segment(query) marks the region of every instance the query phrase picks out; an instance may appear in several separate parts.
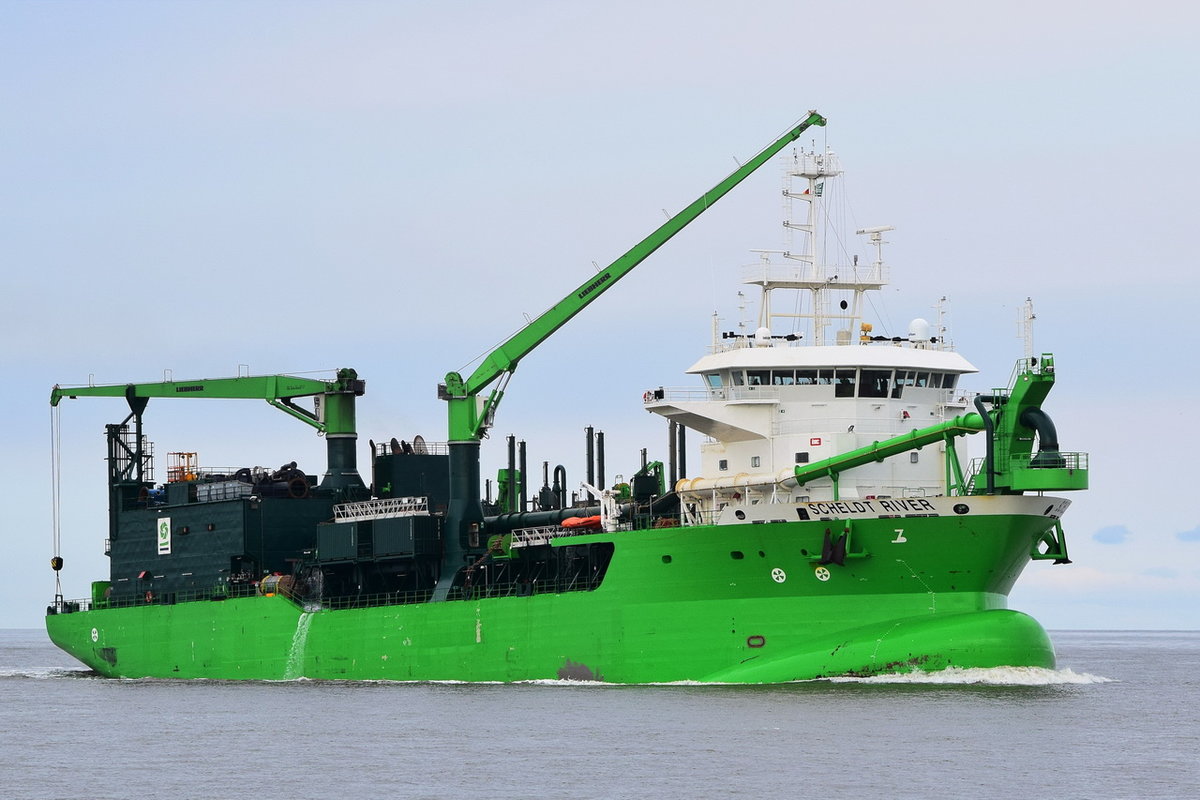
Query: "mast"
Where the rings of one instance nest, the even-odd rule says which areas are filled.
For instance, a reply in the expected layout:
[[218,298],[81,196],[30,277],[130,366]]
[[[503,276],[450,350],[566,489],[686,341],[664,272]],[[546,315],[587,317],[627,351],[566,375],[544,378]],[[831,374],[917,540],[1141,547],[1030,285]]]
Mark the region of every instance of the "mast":
[[[859,235],[869,235],[877,256],[872,264],[860,266],[856,255],[849,264],[829,257],[823,231],[829,227],[831,202],[835,196],[836,178],[842,174],[839,158],[832,151],[818,152],[801,150],[793,152],[784,172],[786,249],[782,251],[758,250],[760,261],[743,269],[743,283],[759,286],[762,294],[758,327],[774,331],[781,320],[809,322],[808,342],[813,345],[852,344],[862,317],[864,292],[881,288],[887,284],[886,270],[882,256],[883,233],[894,229],[890,225],[858,230]],[[808,293],[808,311],[803,311],[802,304],[789,311],[778,310],[770,295],[779,288]],[[850,298],[831,308],[832,294],[839,291],[850,293]],[[792,246],[793,232],[799,232],[803,239],[798,248]],[[838,324],[834,341],[828,340],[827,327]],[[783,263],[772,261],[772,255],[782,255]]]
[[1034,357],[1034,322],[1036,318],[1033,308],[1032,298],[1028,297],[1018,311],[1018,323],[1019,335],[1024,341],[1024,356],[1027,362]]

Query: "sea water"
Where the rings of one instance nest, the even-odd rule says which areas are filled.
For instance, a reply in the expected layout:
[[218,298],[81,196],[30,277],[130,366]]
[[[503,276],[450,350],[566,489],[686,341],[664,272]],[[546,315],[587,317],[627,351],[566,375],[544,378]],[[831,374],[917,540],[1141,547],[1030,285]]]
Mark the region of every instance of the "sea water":
[[1053,633],[1060,669],[962,670],[936,674],[763,686],[664,685],[634,686],[555,682],[511,685],[442,683],[244,682],[103,679],[54,649],[42,631],[4,631],[0,633],[0,798],[40,798],[652,798],[1200,798],[1200,632],[1059,632]]

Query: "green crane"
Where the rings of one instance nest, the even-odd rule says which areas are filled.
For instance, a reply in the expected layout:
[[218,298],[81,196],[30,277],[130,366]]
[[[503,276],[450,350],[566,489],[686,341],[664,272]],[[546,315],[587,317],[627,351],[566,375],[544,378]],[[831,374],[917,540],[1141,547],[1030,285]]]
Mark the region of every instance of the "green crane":
[[[51,407],[57,407],[63,398],[94,397],[124,397],[132,412],[121,425],[125,425],[132,418],[135,422],[135,448],[140,451],[142,438],[142,414],[151,398],[260,399],[315,428],[327,441],[328,470],[322,482],[322,487],[335,489],[360,488],[363,484],[356,468],[356,448],[355,397],[364,394],[365,384],[353,369],[344,368],[337,371],[335,379],[331,381],[284,375],[257,376],[72,387],[54,386],[50,396]],[[314,413],[295,404],[293,399],[306,396],[320,396],[320,413]],[[138,473],[130,478],[141,483],[142,458],[139,451],[130,459]]]
[[[598,298],[676,234],[811,126],[824,126],[827,120],[814,110],[807,117],[629,250],[485,356],[481,364],[466,379],[459,372],[449,372],[439,388],[439,397],[448,402],[450,461],[450,504],[447,513],[445,570],[438,587],[439,596],[444,597],[455,572],[470,548],[481,547],[480,530],[483,517],[479,499],[479,444],[491,424],[509,379],[521,360],[577,314]],[[481,393],[495,382],[485,399]]]

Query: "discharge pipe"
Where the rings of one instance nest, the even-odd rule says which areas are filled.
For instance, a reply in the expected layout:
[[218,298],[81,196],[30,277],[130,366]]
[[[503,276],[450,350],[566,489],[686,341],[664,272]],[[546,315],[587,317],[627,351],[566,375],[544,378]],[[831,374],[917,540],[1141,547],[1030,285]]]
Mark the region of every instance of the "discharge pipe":
[[990,413],[984,408],[984,403],[991,403],[998,409],[1004,399],[993,395],[977,395],[974,400],[974,404],[978,412],[983,419],[985,434],[985,461],[984,465],[986,488],[986,495],[995,495],[995,466],[994,439],[995,425]]

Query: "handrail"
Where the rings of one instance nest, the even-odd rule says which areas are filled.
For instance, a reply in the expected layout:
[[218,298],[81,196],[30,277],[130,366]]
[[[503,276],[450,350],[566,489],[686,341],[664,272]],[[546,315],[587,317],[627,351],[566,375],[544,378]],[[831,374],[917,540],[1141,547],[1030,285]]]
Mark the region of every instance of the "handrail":
[[334,505],[335,520],[366,520],[396,517],[419,516],[429,516],[427,497],[392,497]]

